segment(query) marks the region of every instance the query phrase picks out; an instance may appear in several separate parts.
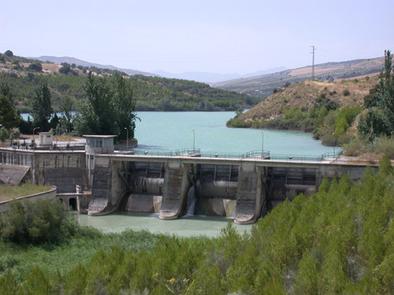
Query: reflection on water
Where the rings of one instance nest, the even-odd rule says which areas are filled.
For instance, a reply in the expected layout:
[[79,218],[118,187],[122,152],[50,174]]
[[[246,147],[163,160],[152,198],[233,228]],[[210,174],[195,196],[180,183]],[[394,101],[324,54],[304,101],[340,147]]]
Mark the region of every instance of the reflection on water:
[[[215,237],[219,235],[222,229],[226,227],[228,222],[233,222],[232,220],[222,217],[212,217],[200,216],[186,217],[174,220],[160,220],[157,214],[122,214],[118,213],[104,216],[98,216],[78,215],[79,223],[84,226],[91,226],[98,229],[103,232],[108,233],[116,233],[121,232],[127,229],[131,229],[135,231],[145,230],[155,234],[163,234],[180,236],[184,237],[199,236]],[[233,225],[241,233],[250,232],[252,225]]]

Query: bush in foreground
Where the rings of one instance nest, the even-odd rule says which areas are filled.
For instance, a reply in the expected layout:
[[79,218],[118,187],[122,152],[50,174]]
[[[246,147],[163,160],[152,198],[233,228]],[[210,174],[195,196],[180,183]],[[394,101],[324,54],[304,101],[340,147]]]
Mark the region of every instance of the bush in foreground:
[[75,224],[65,210],[60,202],[53,200],[40,200],[36,201],[16,202],[11,203],[9,210],[0,215],[0,236],[3,240],[18,243],[30,243],[34,244],[49,243],[56,243],[65,239],[75,233]]

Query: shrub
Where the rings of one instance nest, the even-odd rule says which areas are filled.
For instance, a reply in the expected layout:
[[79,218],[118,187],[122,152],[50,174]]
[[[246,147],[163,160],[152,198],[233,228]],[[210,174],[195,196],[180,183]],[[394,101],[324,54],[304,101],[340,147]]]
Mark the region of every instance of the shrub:
[[350,95],[350,91],[348,89],[344,89],[346,90],[343,90],[343,95],[345,96],[349,96]]
[[3,127],[1,127],[0,130],[0,141],[3,142],[9,138],[9,133],[7,129]]
[[37,72],[42,72],[42,64],[38,62],[34,63],[31,63],[28,67],[29,70]]
[[394,159],[394,138],[392,137],[379,137],[375,142],[373,146],[373,149],[375,153],[382,154],[387,156],[391,159]]
[[236,117],[233,118],[227,121],[226,125],[227,127],[242,128],[247,128],[251,127],[252,124],[250,122],[246,122],[246,121],[241,119],[236,116]]
[[75,233],[76,225],[72,220],[70,216],[69,217],[60,202],[53,200],[37,200],[39,201],[21,202],[15,202],[11,203],[9,210],[0,215],[0,237],[4,240],[19,243],[30,243],[34,244],[49,243],[56,243],[66,238]]
[[362,154],[363,153],[367,152],[367,148],[368,144],[365,140],[359,138],[355,138],[347,144],[346,143],[343,147],[343,151],[344,155],[349,156],[358,156]]

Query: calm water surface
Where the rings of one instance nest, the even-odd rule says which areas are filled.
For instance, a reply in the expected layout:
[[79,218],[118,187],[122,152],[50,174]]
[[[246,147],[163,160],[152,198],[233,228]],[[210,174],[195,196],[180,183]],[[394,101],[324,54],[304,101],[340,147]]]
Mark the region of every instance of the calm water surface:
[[234,155],[262,149],[262,143],[264,140],[264,150],[269,151],[274,154],[283,154],[320,156],[320,155],[333,152],[333,148],[324,146],[319,141],[312,138],[311,134],[302,132],[294,131],[263,130],[253,129],[227,128],[225,124],[228,120],[234,116],[234,112],[139,112],[138,115],[141,119],[141,122],[137,122],[136,133],[135,135],[139,143],[138,150],[152,152],[156,151],[163,152],[185,149],[191,149],[193,146],[193,129],[195,134],[195,147],[200,148],[202,152]]
[[[86,226],[91,226],[96,228],[103,232],[108,233],[121,232],[127,229],[132,229],[136,231],[145,230],[157,234],[162,234],[175,235],[184,237],[199,236],[215,237],[220,235],[222,229],[226,227],[228,222],[232,222],[232,220],[221,217],[206,217],[202,216],[186,217],[175,220],[160,220],[157,214],[111,214],[113,215],[101,216],[78,215],[78,220],[81,225]],[[250,232],[252,225],[234,225],[235,227],[240,233]]]

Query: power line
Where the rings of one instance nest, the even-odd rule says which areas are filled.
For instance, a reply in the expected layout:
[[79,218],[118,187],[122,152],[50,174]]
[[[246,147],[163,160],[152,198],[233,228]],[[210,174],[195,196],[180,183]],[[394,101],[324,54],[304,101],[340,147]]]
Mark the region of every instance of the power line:
[[316,48],[315,45],[311,45],[312,49],[312,53],[311,51],[312,57],[312,80],[315,80],[315,52]]

